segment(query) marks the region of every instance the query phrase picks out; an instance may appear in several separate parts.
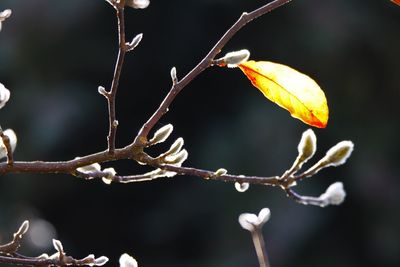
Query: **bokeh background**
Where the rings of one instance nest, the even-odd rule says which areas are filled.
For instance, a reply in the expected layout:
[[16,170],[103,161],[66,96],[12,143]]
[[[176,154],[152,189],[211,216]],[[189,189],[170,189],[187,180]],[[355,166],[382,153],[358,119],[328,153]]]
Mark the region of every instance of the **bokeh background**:
[[[315,78],[326,93],[330,108],[330,120],[327,129],[315,129],[318,139],[316,160],[338,141],[349,139],[355,143],[355,151],[346,165],[325,170],[314,177],[299,184],[298,193],[318,196],[334,181],[343,181],[348,195],[344,204],[337,207],[320,208],[300,205],[290,200],[277,188],[253,186],[245,193],[237,193],[232,184],[205,181],[195,177],[179,177],[138,184],[104,184],[98,180],[86,181],[65,175],[3,175],[0,179],[0,242],[6,242],[24,219],[30,219],[31,229],[21,252],[32,255],[53,251],[50,238],[61,239],[68,254],[81,257],[91,253],[110,256],[109,266],[117,266],[119,255],[126,252],[134,256],[142,266],[207,267],[258,266],[250,235],[237,224],[238,215],[244,212],[257,212],[264,207],[271,208],[272,216],[264,231],[272,266],[400,266],[399,98],[400,94],[400,8],[387,0],[343,0],[327,1],[303,0],[293,2],[251,23],[239,32],[222,52],[248,48],[254,60],[269,60],[289,65]],[[102,0],[36,1],[1,0],[0,10],[11,8],[14,15],[4,23],[0,36],[0,81],[11,90],[11,100],[0,112],[1,127],[15,129],[19,139],[15,156],[16,160],[66,160],[105,149],[108,124],[106,102],[97,92],[97,86],[110,86],[117,50],[116,19],[113,9]],[[160,148],[165,150],[176,137],[182,136],[190,155],[185,165],[213,170],[223,167],[236,174],[279,175],[292,164],[301,133],[308,127],[265,99],[237,69],[210,68],[193,81],[178,97],[158,126],[171,123],[176,127],[172,139]],[[117,97],[118,146],[129,145],[142,124],[152,113],[170,88],[169,70],[176,65],[179,78],[194,67],[243,11],[249,11],[267,2],[256,0],[153,1],[147,10],[127,10],[127,39],[143,31],[144,37],[139,47],[127,56]],[[121,175],[139,173],[147,170],[128,160],[103,166],[114,166]]]

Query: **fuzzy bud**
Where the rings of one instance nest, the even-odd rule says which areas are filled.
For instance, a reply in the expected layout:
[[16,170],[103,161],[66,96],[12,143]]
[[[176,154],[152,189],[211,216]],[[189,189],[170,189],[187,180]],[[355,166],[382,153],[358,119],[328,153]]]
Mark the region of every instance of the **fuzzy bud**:
[[2,28],[2,23],[3,21],[11,16],[12,12],[10,9],[7,9],[1,12],[0,13],[0,32]]
[[170,73],[172,81],[172,82],[174,85],[178,82],[177,73],[176,67],[172,67]]
[[241,50],[227,53],[222,59],[221,57],[221,62],[228,66],[229,68],[233,68],[238,66],[240,64],[247,61],[248,60],[250,56],[250,52],[246,49]]
[[62,245],[61,241],[54,239],[53,240],[53,245],[56,250],[61,254],[64,253],[63,245]]
[[171,124],[167,124],[156,131],[153,137],[150,139],[149,144],[150,145],[155,145],[155,144],[163,142],[169,137],[173,130],[173,125]]
[[174,143],[171,146],[168,151],[163,154],[167,155],[173,155],[178,153],[182,148],[184,144],[184,142],[183,138],[179,137],[181,138],[176,139]]
[[239,217],[239,222],[242,228],[249,231],[254,231],[255,228],[261,228],[270,218],[271,214],[269,209],[268,208],[264,208],[259,212],[258,216],[254,214],[248,213],[241,214]]
[[298,157],[300,162],[304,163],[311,158],[315,154],[316,148],[316,138],[315,134],[312,129],[307,129],[303,134],[298,146],[298,153],[299,153]]
[[[4,85],[0,83],[0,110],[5,105],[10,98],[10,92],[7,88],[6,89]],[[0,24],[1,26],[1,21]]]
[[85,166],[77,168],[77,171],[84,173],[88,173],[93,172],[101,171],[101,167],[99,163],[95,163]]
[[328,150],[324,158],[322,159],[330,166],[338,166],[344,164],[346,161],[350,156],[353,150],[354,146],[354,144],[350,141],[342,141],[337,144]]
[[106,184],[108,185],[111,184],[111,183],[114,178],[116,174],[116,172],[114,168],[106,168],[102,171],[107,175],[104,177],[102,177],[102,181]]
[[214,175],[215,177],[219,177],[227,174],[227,170],[223,168],[218,169],[217,171],[215,171]]
[[327,190],[318,198],[324,202],[323,206],[330,205],[340,205],[344,200],[346,196],[346,193],[343,187],[343,183],[341,182],[336,182],[332,184],[327,188]]
[[27,220],[25,220],[20,227],[16,234],[18,235],[22,235],[26,233],[28,231],[29,227],[29,221]]
[[143,37],[143,34],[141,33],[137,35],[133,38],[131,42],[127,44],[127,49],[128,47],[127,51],[130,51],[136,48],[141,41]]
[[95,259],[94,261],[94,265],[98,266],[102,266],[108,262],[109,261],[108,257],[104,256],[102,256],[100,257]]
[[144,9],[148,7],[150,3],[150,1],[148,0],[126,0],[125,3],[126,5],[136,9]]
[[248,190],[250,185],[248,184],[250,183],[244,182],[245,183],[235,182],[235,188],[237,191],[242,193],[247,191]]
[[188,155],[188,152],[184,149],[182,150],[176,154],[168,156],[165,159],[166,163],[178,166],[181,166],[183,162],[187,159]]
[[[17,144],[17,137],[15,133],[12,129],[8,129],[4,131],[3,130],[3,134],[8,137],[12,151],[13,153],[15,149]],[[0,137],[0,158],[3,158],[7,156],[7,151],[2,139]]]
[[131,256],[126,253],[125,253],[120,256],[119,261],[120,267],[137,267],[138,265],[137,261]]

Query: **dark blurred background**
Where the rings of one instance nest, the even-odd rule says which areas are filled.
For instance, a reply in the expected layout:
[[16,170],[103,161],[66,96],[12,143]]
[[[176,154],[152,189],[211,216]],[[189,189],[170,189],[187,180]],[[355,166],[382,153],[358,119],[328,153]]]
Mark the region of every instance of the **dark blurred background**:
[[[272,266],[400,266],[400,200],[399,153],[400,149],[398,112],[400,92],[400,8],[387,0],[322,1],[303,0],[293,2],[249,24],[236,35],[222,52],[248,48],[252,59],[279,62],[293,67],[315,78],[326,93],[330,109],[330,120],[327,129],[315,129],[318,139],[316,160],[338,141],[349,139],[355,143],[355,151],[345,166],[325,170],[314,177],[299,184],[297,191],[303,194],[319,196],[332,182],[343,181],[348,195],[344,204],[337,207],[320,208],[300,205],[287,198],[280,189],[253,185],[246,193],[237,193],[232,184],[205,181],[195,177],[178,177],[137,184],[104,184],[98,180],[86,181],[65,175],[3,175],[0,180],[0,242],[6,242],[24,219],[31,221],[30,235],[26,238],[22,252],[32,255],[53,251],[50,238],[61,239],[68,254],[80,257],[93,253],[110,257],[109,266],[116,266],[120,255],[125,252],[135,257],[141,266],[208,267],[258,266],[250,235],[237,224],[238,215],[244,212],[257,212],[264,207],[270,207],[273,216],[263,229]],[[35,1],[0,0],[0,10],[11,8],[14,15],[4,23],[0,36],[0,80],[11,92],[11,99],[0,113],[1,127],[15,129],[19,139],[15,155],[16,160],[66,160],[105,149],[108,126],[106,100],[97,93],[97,86],[110,86],[117,50],[116,19],[113,9],[103,0]],[[289,168],[297,153],[296,147],[301,133],[309,127],[290,117],[287,112],[264,98],[237,69],[210,68],[197,78],[178,96],[159,126],[171,123],[176,127],[172,139],[160,148],[166,149],[175,138],[182,136],[190,155],[185,165],[213,170],[223,167],[236,174],[277,175]],[[158,106],[170,87],[169,70],[175,65],[180,78],[196,65],[243,11],[251,11],[268,1],[220,0],[186,1],[153,1],[146,10],[127,10],[126,18],[128,39],[143,31],[144,37],[139,47],[127,56],[117,97],[118,134],[117,143],[119,147],[129,144],[142,124]],[[113,166],[121,174],[136,174],[147,170],[128,160],[103,166]]]

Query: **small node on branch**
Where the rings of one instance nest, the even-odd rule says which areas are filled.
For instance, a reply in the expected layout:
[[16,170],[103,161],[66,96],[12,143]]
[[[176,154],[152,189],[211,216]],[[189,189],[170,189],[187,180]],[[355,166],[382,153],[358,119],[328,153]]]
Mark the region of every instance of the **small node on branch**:
[[102,177],[102,180],[105,184],[110,185],[114,178],[116,174],[116,172],[114,168],[106,168],[102,171],[105,175],[106,173],[106,176]]

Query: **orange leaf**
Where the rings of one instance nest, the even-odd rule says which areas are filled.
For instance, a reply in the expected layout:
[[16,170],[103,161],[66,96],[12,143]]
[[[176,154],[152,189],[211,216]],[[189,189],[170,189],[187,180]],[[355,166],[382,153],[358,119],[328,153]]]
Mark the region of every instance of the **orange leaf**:
[[390,1],[400,6],[400,0],[392,0]]
[[310,77],[284,65],[265,61],[248,61],[238,65],[239,67],[251,81],[253,85],[257,88],[270,100],[290,112],[291,116],[299,119],[305,123],[320,128],[325,128],[328,122],[329,112],[326,99],[324,93],[315,81]]

